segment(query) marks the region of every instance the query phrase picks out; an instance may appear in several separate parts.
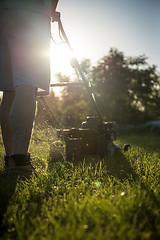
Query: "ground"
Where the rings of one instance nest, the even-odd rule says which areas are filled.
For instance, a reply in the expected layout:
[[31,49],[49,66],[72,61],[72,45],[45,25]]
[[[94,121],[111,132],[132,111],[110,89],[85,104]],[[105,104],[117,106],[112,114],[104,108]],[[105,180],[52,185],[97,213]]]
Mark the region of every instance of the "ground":
[[[56,134],[54,129],[49,128],[44,130],[38,129],[34,132],[30,151],[33,157],[33,163],[37,166],[38,176],[33,176],[30,180],[13,182],[0,179],[0,210],[1,216],[0,220],[1,234],[1,239],[14,239],[18,240],[23,239],[51,239],[58,240],[62,239],[75,240],[96,240],[116,239],[124,240],[133,239],[148,240],[146,239],[156,240],[160,239],[160,151],[159,149],[160,137],[146,133],[125,135],[121,134],[116,142],[122,148],[124,143],[131,143],[131,149],[127,152],[123,152],[114,157],[103,159],[100,163],[74,165],[64,161],[60,161],[49,165],[50,161],[49,154],[50,148],[55,140],[57,141]],[[4,151],[1,145],[0,150],[1,160],[3,160]],[[1,162],[1,172],[3,168],[3,161]]]

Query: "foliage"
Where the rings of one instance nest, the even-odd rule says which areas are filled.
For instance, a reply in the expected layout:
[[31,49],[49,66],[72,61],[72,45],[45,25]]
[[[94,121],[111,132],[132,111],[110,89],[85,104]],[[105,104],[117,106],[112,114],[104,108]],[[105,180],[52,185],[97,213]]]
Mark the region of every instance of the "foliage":
[[[30,240],[54,239],[79,240],[84,239],[89,240],[93,239],[100,240],[113,239],[129,240],[127,239],[158,240],[160,236],[160,214],[159,210],[160,200],[160,175],[159,148],[158,144],[159,140],[159,136],[131,136],[120,138],[117,143],[122,147],[125,141],[130,143],[132,147],[128,152],[123,152],[127,165],[125,165],[123,159],[119,156],[94,164],[87,165],[85,164],[75,166],[66,162],[54,163],[52,169],[47,169],[48,162],[47,157],[47,152],[52,142],[57,139],[53,128],[48,128],[45,130],[35,130],[30,150],[33,156],[33,161],[38,167],[38,176],[33,176],[30,180],[13,182],[7,182],[1,178],[0,187],[1,197],[0,201],[1,219],[0,223],[1,231],[1,239],[14,239],[18,240],[23,239]],[[125,172],[124,176],[118,174]],[[130,166],[130,171],[128,171],[128,166]]]
[[134,57],[125,57],[123,53],[118,51],[117,49],[111,49],[108,55],[102,58],[94,68],[93,71],[93,82],[98,98],[102,111],[106,116],[110,120],[114,120],[122,124],[130,123],[135,124],[159,117],[159,105],[160,101],[159,92],[159,80],[158,75],[156,71],[156,66],[148,66],[147,60],[145,56]]

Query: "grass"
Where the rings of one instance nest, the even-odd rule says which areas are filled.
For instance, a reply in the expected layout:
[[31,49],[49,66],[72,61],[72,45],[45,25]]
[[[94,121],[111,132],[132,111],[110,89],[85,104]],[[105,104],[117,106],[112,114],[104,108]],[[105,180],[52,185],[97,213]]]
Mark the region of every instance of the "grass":
[[[54,129],[47,129],[39,131],[37,129],[34,133],[30,151],[33,157],[33,163],[38,167],[38,176],[33,176],[30,180],[13,182],[7,181],[1,179],[0,186],[1,235],[0,239],[14,239],[18,240],[25,239],[31,240],[35,239],[74,240],[105,240],[109,239],[132,240],[156,240],[160,239],[160,154],[159,147],[160,137],[147,135],[132,135],[126,136],[122,135],[116,142],[122,147],[124,143],[130,143],[132,147],[129,151],[111,158],[105,160],[99,163],[87,165],[85,163],[75,166],[66,162],[56,162],[48,169],[49,159],[49,151],[51,146],[56,139],[56,135]],[[4,152],[2,145],[0,148],[0,155],[2,159]],[[3,163],[0,168],[3,169]]]

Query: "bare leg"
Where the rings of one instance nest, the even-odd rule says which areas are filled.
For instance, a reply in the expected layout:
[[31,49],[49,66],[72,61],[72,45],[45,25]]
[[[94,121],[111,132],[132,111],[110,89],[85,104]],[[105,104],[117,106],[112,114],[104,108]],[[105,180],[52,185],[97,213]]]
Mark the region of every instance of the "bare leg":
[[10,126],[9,121],[9,116],[12,104],[14,99],[15,93],[16,92],[11,92],[7,91],[9,92],[4,92],[3,95],[1,106],[1,128],[3,141],[6,154],[6,155],[10,155],[12,152],[12,138]]
[[15,97],[12,106],[10,114],[10,123],[12,135],[12,154],[27,154],[31,136],[36,107],[36,89],[32,86],[19,86],[15,88]]

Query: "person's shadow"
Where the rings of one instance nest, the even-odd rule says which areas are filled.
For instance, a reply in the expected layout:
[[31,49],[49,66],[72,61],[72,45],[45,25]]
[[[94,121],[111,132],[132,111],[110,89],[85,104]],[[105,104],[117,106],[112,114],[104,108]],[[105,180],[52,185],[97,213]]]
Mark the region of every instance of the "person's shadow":
[[7,230],[4,223],[3,222],[4,216],[7,211],[7,209],[14,193],[15,192],[16,184],[16,180],[6,179],[5,180],[4,176],[0,175],[0,237],[2,237],[6,230]]

